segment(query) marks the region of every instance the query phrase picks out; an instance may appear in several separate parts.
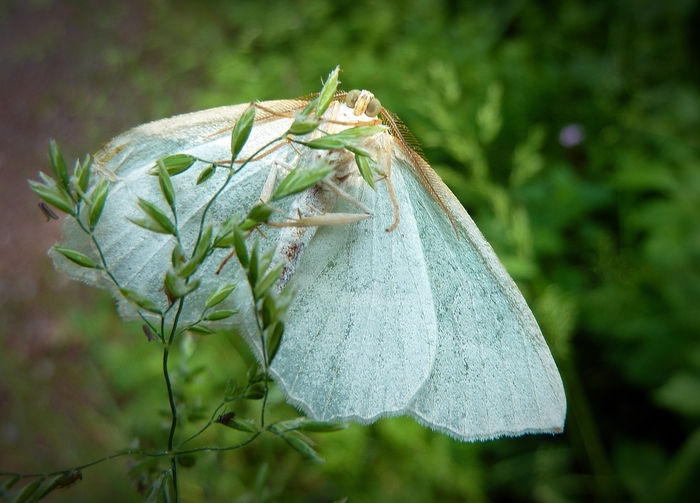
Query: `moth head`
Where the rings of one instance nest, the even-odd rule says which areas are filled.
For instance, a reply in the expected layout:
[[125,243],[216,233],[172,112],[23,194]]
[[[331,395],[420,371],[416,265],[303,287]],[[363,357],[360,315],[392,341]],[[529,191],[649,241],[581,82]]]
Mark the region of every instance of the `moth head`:
[[359,116],[363,114],[367,115],[369,117],[376,117],[380,112],[382,107],[380,102],[371,92],[364,90],[353,90],[347,93],[345,102],[347,106],[353,109],[354,115]]

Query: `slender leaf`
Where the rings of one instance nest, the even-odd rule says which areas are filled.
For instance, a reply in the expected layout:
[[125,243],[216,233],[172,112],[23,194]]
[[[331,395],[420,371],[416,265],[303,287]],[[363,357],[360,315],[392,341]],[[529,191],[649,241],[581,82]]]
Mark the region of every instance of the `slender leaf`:
[[255,285],[254,292],[254,296],[257,298],[261,298],[275,283],[281,275],[284,267],[284,263],[280,261],[273,269],[266,273],[264,277]]
[[258,274],[259,252],[258,245],[257,241],[256,241],[250,254],[250,260],[247,269],[247,273],[249,284],[253,287],[257,284]]
[[198,242],[194,252],[194,256],[202,256],[206,255],[211,248],[212,239],[213,235],[213,229],[211,225],[207,225],[204,230]]
[[173,213],[176,214],[175,203],[175,193],[170,176],[165,165],[161,159],[157,161],[159,171],[158,173],[159,183],[161,190]]
[[216,167],[213,163],[201,171],[196,181],[196,185],[199,185],[205,182],[212,177],[216,170]]
[[247,374],[247,378],[249,382],[254,382],[253,379],[259,372],[260,368],[260,366],[257,360],[253,360],[248,369]]
[[233,129],[231,139],[231,147],[232,163],[238,156],[247,141],[255,121],[255,114],[256,110],[255,106],[252,102],[238,119]]
[[304,417],[300,417],[293,419],[279,422],[274,425],[281,431],[288,431],[297,430],[311,432],[330,432],[339,431],[347,428],[349,424],[340,422],[330,422],[314,420]]
[[222,414],[216,422],[236,430],[251,433],[256,433],[258,430],[257,426],[251,422],[247,421],[240,421],[232,418],[234,416],[230,416]]
[[340,431],[348,428],[348,423],[338,422],[334,422],[318,421],[304,418],[304,421],[302,421],[298,429],[302,431],[313,432],[331,432]]
[[247,247],[245,243],[245,239],[241,230],[238,226],[234,226],[233,233],[233,242],[235,251],[238,258],[243,268],[247,268],[249,264],[249,256]]
[[188,261],[177,271],[180,276],[184,278],[188,278],[193,274],[194,274],[207,257],[208,252],[211,248],[211,244],[213,231],[211,225],[208,225],[202,234],[193,254],[192,258]]
[[135,218],[127,217],[127,220],[136,225],[144,229],[154,232],[164,234],[172,234],[169,230],[160,225],[160,223],[153,219],[149,217]]
[[29,181],[30,187],[40,199],[60,210],[68,214],[75,215],[75,207],[73,202],[65,191],[56,186],[52,187],[33,181]]
[[251,386],[250,386],[243,396],[245,399],[254,400],[258,400],[262,399],[265,395],[265,390],[264,385],[260,384],[256,384]]
[[338,65],[329,75],[318,97],[318,101],[316,115],[318,117],[322,116],[332,101],[335,95],[337,89],[340,67]]
[[323,462],[324,461],[316,452],[311,446],[299,438],[291,434],[280,432],[276,433],[281,437],[293,448],[299,452],[305,457],[312,460],[319,462]]
[[[264,330],[277,320],[277,312],[278,312],[273,295],[268,295],[264,297],[261,310],[262,318],[262,326]],[[255,298],[260,298],[256,296]]]
[[356,154],[355,158],[358,169],[361,175],[371,188],[375,190],[375,186],[373,176],[373,166],[376,164],[372,158],[360,154]]
[[[268,374],[265,372],[259,369],[259,366],[257,372],[253,373],[251,378],[250,376],[249,381],[249,385],[265,381],[269,381],[271,380]],[[261,388],[259,389],[263,389],[265,388]]]
[[186,262],[186,258],[182,247],[180,243],[176,243],[171,254],[171,264],[173,268],[178,269]]
[[230,248],[234,243],[234,238],[233,229],[238,218],[235,214],[234,216],[230,217],[221,224],[214,240],[213,246],[221,248]]
[[259,223],[266,222],[274,210],[269,204],[261,203],[255,205],[249,212],[246,218]]
[[87,154],[83,162],[80,166],[80,172],[76,176],[78,188],[84,193],[86,192],[88,187],[91,173],[93,158]]
[[386,126],[380,125],[374,126],[360,126],[348,129],[336,134],[323,136],[304,143],[308,147],[314,149],[332,150],[345,148],[355,153],[371,157],[372,153],[362,146],[363,140],[386,130]]
[[80,187],[79,182],[80,176],[82,171],[82,167],[79,161],[77,159],[74,164],[73,173],[69,178],[70,182],[70,190],[74,192],[79,200],[84,199],[85,194],[85,190]]
[[19,475],[14,475],[13,477],[7,480],[0,485],[0,495],[4,492],[10,490],[22,477]]
[[315,185],[332,173],[333,167],[330,163],[327,157],[323,157],[320,161],[309,168],[297,168],[291,171],[282,181],[272,195],[271,201],[276,201],[288,196],[299,193]]
[[300,115],[295,116],[295,120],[288,131],[288,134],[300,136],[310,133],[316,130],[320,125],[320,120],[315,117],[303,117]]
[[66,162],[55,141],[50,139],[49,150],[49,157],[52,170],[61,187],[69,191],[69,177]]
[[267,343],[268,363],[272,363],[279,349],[284,331],[284,324],[281,320],[271,325],[271,331],[268,330],[269,335]]
[[158,167],[161,161],[170,176],[174,176],[183,172],[190,168],[195,163],[197,159],[191,155],[185,154],[176,154],[164,157],[158,160],[155,166],[149,170],[149,174],[154,175],[158,174]]
[[229,397],[234,396],[237,392],[238,388],[238,384],[235,379],[230,378],[225,389],[224,397]]
[[158,308],[157,304],[143,295],[133,290],[124,288],[120,288],[120,294],[126,299],[135,304],[139,307],[147,311],[152,312],[157,314],[161,314],[161,310]]
[[166,234],[176,234],[176,229],[174,224],[164,212],[156,205],[146,200],[139,197],[138,200],[138,205],[145,214],[153,221],[157,222],[159,227],[167,232],[163,232],[153,229],[149,229]]
[[171,501],[170,492],[170,483],[172,479],[172,475],[170,470],[165,470],[160,474],[152,484],[149,489],[144,500],[144,503],[167,503]]
[[236,286],[236,284],[228,284],[220,287],[215,291],[206,299],[205,306],[207,309],[216,306],[222,302],[232,293]]
[[259,256],[258,265],[257,264],[258,269],[256,287],[259,282],[262,277],[269,268],[274,254],[274,247],[270,247],[266,252]]
[[238,311],[234,310],[221,310],[210,313],[203,318],[204,321],[217,321],[221,320],[226,319],[238,313]]
[[9,501],[12,503],[23,503],[27,501],[36,491],[46,478],[42,477],[31,482],[15,493],[14,498]]
[[210,335],[215,333],[215,331],[209,328],[204,325],[198,324],[187,327],[187,330],[193,333],[195,333],[199,335]]
[[89,227],[94,230],[95,227],[99,221],[101,215],[104,208],[109,190],[109,182],[103,178],[92,192],[88,218]]
[[28,501],[33,503],[41,499],[57,488],[59,484],[63,478],[65,474],[60,474],[49,478],[44,481],[41,485],[31,496]]
[[199,287],[201,280],[197,279],[187,282],[186,282],[184,278],[171,269],[167,271],[164,282],[164,286],[166,290],[172,298],[181,298],[187,295]]
[[316,98],[312,99],[301,112],[297,112],[297,117],[303,120],[310,118],[317,108],[319,100],[317,96]]
[[97,269],[101,268],[94,260],[87,256],[81,253],[61,246],[55,245],[53,248],[62,255],[73,262],[83,267],[89,268],[93,268]]

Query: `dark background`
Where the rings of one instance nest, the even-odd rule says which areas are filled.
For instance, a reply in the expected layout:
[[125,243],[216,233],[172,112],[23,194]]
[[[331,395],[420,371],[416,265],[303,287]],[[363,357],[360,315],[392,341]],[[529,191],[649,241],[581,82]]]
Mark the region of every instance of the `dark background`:
[[[462,444],[401,418],[315,438],[326,464],[310,464],[281,442],[269,438],[237,452],[202,455],[193,469],[181,470],[183,501],[333,501],[348,495],[350,502],[409,501],[542,502],[697,501],[700,460],[700,4],[693,0],[641,1],[354,1],[145,1],[15,0],[0,6],[0,470],[43,472],[75,466],[133,444],[162,446],[168,417],[157,346],[149,346],[138,325],[122,324],[108,295],[70,282],[53,271],[45,250],[59,238],[60,222],[46,222],[25,180],[48,168],[46,154],[49,138],[56,139],[71,163],[126,129],[154,119],[220,105],[299,96],[320,89],[320,79],[339,63],[343,89],[368,88],[407,123],[436,169],[463,202],[524,292],[551,346],[566,385],[569,407],[565,434]],[[221,395],[227,377],[240,371],[242,347],[228,334],[203,338],[195,351],[205,369],[188,393],[206,409]],[[50,495],[47,501],[140,501],[123,458],[85,470],[82,483]]]

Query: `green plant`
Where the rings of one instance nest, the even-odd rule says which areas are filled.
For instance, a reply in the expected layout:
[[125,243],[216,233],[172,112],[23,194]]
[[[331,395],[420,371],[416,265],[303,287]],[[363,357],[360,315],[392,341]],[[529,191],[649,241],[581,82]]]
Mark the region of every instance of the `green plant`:
[[[255,125],[256,105],[252,104],[244,110],[232,128],[229,159],[224,162],[208,160],[177,153],[158,158],[149,175],[157,178],[161,197],[170,211],[163,211],[156,202],[138,198],[139,218],[127,218],[131,223],[154,234],[168,235],[172,248],[170,267],[162,273],[161,295],[153,296],[125,287],[103,250],[99,231],[111,189],[109,178],[97,176],[89,155],[70,172],[56,142],[50,142],[49,156],[53,177],[40,172],[41,182],[30,182],[32,190],[46,203],[68,214],[92,248],[92,254],[57,245],[52,250],[83,270],[103,273],[110,289],[127,305],[132,305],[148,340],[159,342],[162,349],[162,373],[168,398],[170,422],[165,449],[129,448],[97,460],[59,471],[42,474],[0,473],[8,478],[0,489],[0,495],[13,502],[37,501],[56,489],[68,486],[82,479],[82,470],[124,455],[135,460],[129,474],[143,490],[145,501],[179,501],[178,469],[193,466],[199,453],[235,450],[246,446],[266,432],[280,438],[308,459],[320,460],[312,441],[303,432],[331,432],[346,428],[344,424],[312,420],[304,417],[268,422],[266,412],[271,380],[268,369],[278,350],[284,331],[284,314],[292,295],[287,287],[278,292],[277,285],[284,263],[272,264],[274,248],[262,252],[256,240],[251,244],[248,238],[269,220],[274,209],[266,203],[255,204],[243,218],[233,214],[221,222],[211,219],[209,212],[222,192],[247,165],[280,142],[294,141],[316,149],[351,149],[361,151],[358,141],[375,133],[378,128],[358,127],[341,134],[324,136],[322,141],[302,141],[294,136],[312,132],[322,125],[321,117],[335,94],[339,69],[335,68],[317,97],[296,117],[288,131],[257,149],[250,157],[238,160]],[[194,348],[193,337],[215,335],[216,324],[235,317],[239,312],[221,307],[238,285],[222,282],[212,291],[200,292],[203,265],[217,249],[232,250],[244,271],[259,341],[261,364],[251,363],[244,385],[230,379],[220,402],[207,417],[205,405],[188,403],[185,396],[188,385],[203,368],[189,365]],[[203,166],[195,185],[211,183],[215,171],[224,170],[225,177],[201,211],[195,239],[189,249],[180,232],[182,225],[178,218],[180,193],[175,189],[173,178],[198,165]],[[325,161],[286,177],[271,195],[270,203],[298,194],[317,183],[329,174],[330,169]],[[241,432],[245,439],[232,445],[191,447],[191,443],[206,432],[215,423]],[[243,400],[260,401],[258,421],[225,410]],[[205,295],[201,313],[185,321],[180,315],[194,292]],[[180,432],[186,423],[200,423],[196,430],[184,439]],[[29,483],[17,490],[12,489],[20,479],[31,479]],[[173,369],[172,354],[179,349],[178,365]],[[167,459],[168,467],[159,465],[159,458]]]

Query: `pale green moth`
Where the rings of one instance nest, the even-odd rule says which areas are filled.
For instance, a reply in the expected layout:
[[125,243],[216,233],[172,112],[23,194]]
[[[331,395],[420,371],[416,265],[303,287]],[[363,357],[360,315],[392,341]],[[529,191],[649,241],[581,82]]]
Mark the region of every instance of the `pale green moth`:
[[[244,160],[294,126],[299,135],[288,137],[306,143],[312,141],[329,150],[312,149],[286,139],[266,148],[234,176],[207,213],[214,228],[233,214],[244,214],[262,198],[279,210],[257,236],[261,249],[276,249],[274,263],[284,263],[281,282],[296,290],[280,347],[270,371],[290,402],[315,419],[370,423],[384,416],[408,415],[427,426],[465,442],[532,433],[561,433],[567,404],[560,376],[539,328],[520,292],[464,208],[422,157],[404,141],[404,127],[368,91],[329,94],[326,87],[317,101],[302,99],[259,102],[248,142],[233,147],[242,149],[236,159]],[[182,115],[139,126],[114,139],[93,157],[97,176],[110,184],[108,197],[95,231],[111,270],[123,288],[139,293],[163,308],[168,302],[163,292],[163,275],[173,259],[173,235],[149,231],[128,222],[143,217],[143,201],[158,201],[163,213],[176,204],[178,231],[187,250],[196,242],[203,206],[221,186],[226,174],[212,165],[231,161],[231,130],[250,105],[242,104]],[[198,288],[189,293],[180,322],[194,322],[209,294],[232,282],[245,284],[238,261],[230,260],[217,276],[216,272],[229,250],[216,249],[197,272]],[[238,287],[220,306],[240,314],[220,323],[236,323],[254,351],[261,355],[249,292]],[[115,290],[102,269],[80,267],[54,251],[56,267],[73,278]],[[65,225],[63,246],[98,260],[95,248],[70,218]],[[284,197],[284,178],[299,169],[298,179],[312,180],[312,185],[300,194]],[[168,157],[171,177],[166,193],[177,197],[165,201],[156,173],[166,167],[156,161]],[[122,315],[135,317],[134,303],[120,300]],[[315,128],[313,106],[325,109]],[[192,157],[209,161],[192,163]]]

